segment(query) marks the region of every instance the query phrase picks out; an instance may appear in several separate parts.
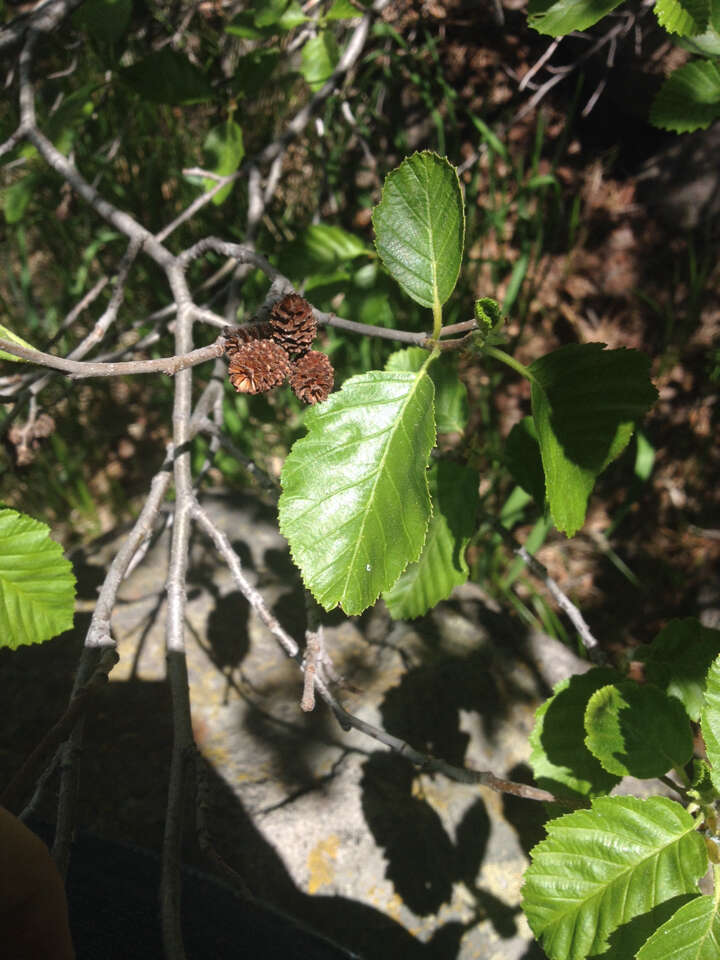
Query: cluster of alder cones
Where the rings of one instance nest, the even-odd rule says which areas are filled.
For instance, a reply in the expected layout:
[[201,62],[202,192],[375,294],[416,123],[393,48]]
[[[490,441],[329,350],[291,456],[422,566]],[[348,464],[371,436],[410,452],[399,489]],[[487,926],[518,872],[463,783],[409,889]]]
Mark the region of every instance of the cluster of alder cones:
[[313,404],[324,401],[331,391],[334,380],[334,370],[328,357],[321,352],[309,349],[317,333],[317,324],[310,304],[296,293],[285,296],[272,306],[269,322],[238,329],[228,328],[225,338],[226,353],[229,357],[229,379],[238,393],[259,394],[280,385],[287,379],[296,395],[304,402]]

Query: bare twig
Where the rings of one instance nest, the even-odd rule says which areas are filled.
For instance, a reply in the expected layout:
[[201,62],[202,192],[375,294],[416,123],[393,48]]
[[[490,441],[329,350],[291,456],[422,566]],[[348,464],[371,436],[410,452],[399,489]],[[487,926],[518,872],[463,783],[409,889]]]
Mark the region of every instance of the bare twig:
[[[570,804],[543,790],[503,779],[488,771],[478,771],[457,767],[442,760],[416,750],[399,738],[349,713],[337,701],[320,675],[320,671],[316,670],[313,677],[315,690],[332,710],[341,726],[346,731],[355,728],[408,758],[424,772],[438,772],[457,782],[482,785],[494,790],[541,802],[554,802]],[[237,586],[280,644],[285,652],[303,668],[305,664],[296,642],[288,635],[269,611],[262,596],[248,582],[242,573],[240,560],[225,534],[220,530],[197,504],[193,510],[193,516],[212,539],[220,554],[227,564]]]
[[249,603],[289,657],[301,664],[302,658],[297,642],[286,632],[277,619],[269,611],[261,594],[249,582],[243,574],[240,559],[224,532],[220,530],[200,506],[196,503],[193,508],[193,517],[211,539],[229,569],[234,581]]
[[51,368],[67,374],[74,379],[81,379],[93,377],[111,377],[140,374],[159,373],[174,375],[191,367],[217,358],[224,353],[224,343],[219,339],[212,344],[189,352],[188,354],[156,359],[106,363],[89,361],[79,361],[58,357],[36,350],[26,348],[16,343],[0,338],[0,349],[37,365]]
[[558,605],[567,615],[575,627],[591,659],[596,663],[604,662],[605,658],[604,653],[580,611],[561,589],[557,583],[550,575],[544,565],[528,552],[526,548],[519,543],[513,535],[499,520],[488,514],[483,514],[483,520],[497,532],[514,553],[524,561],[528,568],[545,586]]
[[315,680],[321,695],[331,708],[342,728],[346,730],[353,728],[382,743],[395,752],[407,758],[424,773],[439,773],[456,782],[484,786],[501,793],[509,794],[538,802],[551,803],[558,803],[565,806],[574,806],[573,802],[555,796],[544,790],[498,777],[490,771],[478,771],[463,767],[457,767],[442,760],[416,750],[405,741],[349,713]]
[[[185,645],[185,626],[186,582],[192,509],[194,502],[191,471],[191,447],[192,373],[189,368],[178,372],[175,382],[173,409],[173,442],[176,453],[173,466],[175,505],[166,589],[167,603],[165,639],[168,669],[172,701],[173,743],[162,854],[161,898],[161,922],[165,952],[169,960],[181,960],[185,957],[180,916],[181,871],[180,864],[183,829],[183,810],[195,746],[192,728]],[[175,336],[175,346],[178,356],[192,352],[192,301],[181,264],[177,260],[166,271],[178,312]]]

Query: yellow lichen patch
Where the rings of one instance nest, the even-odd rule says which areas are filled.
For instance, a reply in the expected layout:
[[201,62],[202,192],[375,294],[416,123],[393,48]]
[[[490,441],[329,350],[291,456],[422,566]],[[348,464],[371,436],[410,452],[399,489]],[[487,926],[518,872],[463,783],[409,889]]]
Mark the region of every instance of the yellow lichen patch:
[[334,878],[334,866],[333,862],[337,856],[339,845],[339,838],[335,835],[331,835],[318,843],[309,853],[308,860],[309,879],[308,884],[308,893],[314,894],[323,887],[331,884]]

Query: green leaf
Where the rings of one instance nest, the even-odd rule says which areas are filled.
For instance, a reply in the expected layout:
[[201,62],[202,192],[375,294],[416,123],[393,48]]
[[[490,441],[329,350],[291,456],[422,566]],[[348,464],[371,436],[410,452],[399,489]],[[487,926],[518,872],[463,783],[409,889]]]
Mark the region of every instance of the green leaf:
[[[10,330],[0,323],[0,338],[14,342],[28,349],[37,349]],[[1,350],[0,351],[0,359],[21,363],[30,362]]]
[[617,672],[605,668],[596,668],[583,675],[577,675],[560,682],[555,686],[553,695],[536,711],[534,728],[530,737],[531,752],[530,761],[537,784],[558,796],[591,796],[608,793],[619,781],[619,777],[608,773],[586,747],[583,720],[588,700],[596,690],[620,678]]
[[712,896],[699,896],[679,909],[666,923],[659,927],[637,954],[637,960],[716,960],[720,955],[720,906]]
[[[207,156],[206,169],[220,176],[226,176],[237,171],[245,153],[241,126],[229,119],[210,130],[204,142],[204,151]],[[235,185],[231,183],[221,189],[213,198],[212,203],[220,206],[227,198]],[[206,178],[203,183],[206,191],[210,189],[215,185],[215,181]]]
[[622,0],[530,0],[528,7],[528,24],[540,33],[557,37],[573,32],[587,29],[618,6]]
[[328,30],[323,30],[306,42],[302,50],[302,58],[300,71],[313,92],[319,90],[331,76],[339,60],[339,49],[333,33]]
[[80,29],[86,29],[92,36],[101,41],[109,43],[115,42],[121,38],[126,31],[132,14],[132,0],[85,0],[81,8],[74,13],[72,19],[74,25]]
[[258,28],[255,23],[255,18],[252,11],[242,11],[234,17],[232,21],[224,27],[224,31],[229,34],[240,37],[244,39],[259,40],[271,36],[276,32],[272,27]]
[[410,297],[423,306],[438,310],[451,294],[456,284],[462,259],[465,225],[463,198],[456,170],[447,160],[425,150],[412,155],[386,177],[380,202],[373,212],[376,248],[388,271]]
[[[468,415],[467,389],[459,378],[456,370],[449,358],[441,357],[431,365],[428,372],[432,379],[435,387],[435,415],[437,432],[442,434],[458,432],[462,434],[467,423]],[[386,361],[386,370],[418,372],[429,357],[427,351],[417,346],[394,352]]]
[[651,684],[639,685],[631,680],[605,686],[596,691],[588,702],[584,723],[587,736],[585,742],[591,752],[608,772],[621,776],[629,775],[644,779],[662,776],[675,767],[682,767],[692,757],[693,743],[689,720],[681,703]]
[[451,594],[454,587],[465,583],[469,574],[465,551],[476,526],[476,512],[479,478],[477,472],[465,466],[442,459],[427,472],[432,501],[432,514],[423,551],[418,561],[409,565],[389,591],[382,594],[393,619],[410,619],[421,616]]
[[720,655],[713,663],[708,671],[704,699],[704,704],[701,717],[701,728],[706,747],[707,756],[712,768],[711,773],[712,781],[716,789],[720,791]]
[[649,378],[649,359],[634,349],[605,350],[602,342],[565,346],[535,361],[529,369],[533,377],[531,397],[533,414],[540,444],[547,495],[553,520],[558,529],[572,536],[583,524],[589,495],[597,477],[623,450],[631,438],[635,422],[646,413],[657,397],[657,393]]
[[341,265],[358,257],[367,256],[372,252],[361,239],[338,226],[326,224],[315,224],[310,226],[305,230],[300,239],[305,255],[314,266],[315,271],[321,268],[335,270]]
[[708,0],[656,0],[654,9],[658,22],[667,32],[687,36],[704,33],[708,25],[710,10]]
[[21,221],[34,192],[36,186],[40,179],[38,173],[29,173],[4,191],[3,200],[3,211],[5,219],[8,224],[14,224]]
[[84,121],[91,116],[95,108],[93,94],[98,87],[94,84],[90,83],[82,86],[65,97],[61,105],[47,119],[44,130],[46,135],[63,155],[68,155],[75,140],[77,133]]
[[28,516],[8,508],[0,508],[0,647],[5,646],[16,649],[19,645],[41,643],[72,627],[73,617],[75,580],[70,562],[64,557],[61,546],[51,539],[49,528],[44,524]]
[[255,0],[253,12],[254,21],[257,27],[262,28],[275,25],[280,19],[288,6],[288,0],[259,0]]
[[349,0],[335,0],[323,18],[325,21],[342,20],[362,17],[362,12],[357,9]]
[[[704,33],[689,37],[678,37],[676,42],[681,47],[689,51],[710,59],[717,59],[720,55],[720,33],[718,33],[718,25],[710,26]],[[720,5],[716,5],[719,12],[720,10]]]
[[691,720],[698,722],[701,714],[707,673],[714,659],[720,652],[720,631],[705,627],[695,618],[671,620],[647,648],[638,652],[638,659],[645,661],[645,673],[647,680],[682,702]]
[[535,421],[529,415],[513,426],[505,444],[504,457],[507,466],[516,482],[530,495],[541,510],[544,508],[545,496],[545,483]]
[[531,851],[532,863],[526,872],[523,890],[523,907],[531,928],[552,960],[581,960],[607,950],[609,936],[617,928],[674,896],[697,892],[697,880],[707,869],[707,856],[702,838],[697,832],[694,820],[679,804],[662,797],[654,797],[644,800],[631,797],[601,797],[594,800],[590,810],[579,810],[548,823],[548,837]]
[[373,255],[373,251],[365,245],[361,239],[338,226],[326,224],[313,224],[305,230],[282,251],[279,264],[283,273],[300,283],[313,274],[333,275],[347,266],[349,262],[362,256]]
[[420,558],[431,511],[425,467],[435,439],[432,381],[426,372],[412,373],[371,371],[346,381],[341,391],[306,413],[307,436],[294,443],[280,476],[283,490],[279,503],[280,530],[287,539],[305,583],[320,604],[328,610],[340,604],[347,614],[358,614],[372,604],[381,592],[390,588],[408,564]]
[[675,70],[665,81],[655,98],[650,111],[650,120],[656,126],[677,132],[689,132],[700,128],[705,129],[720,116],[720,68],[714,63],[707,61],[693,61]]
[[119,71],[119,77],[147,100],[157,103],[168,104],[193,104],[209,100],[212,96],[212,91],[203,73],[184,56],[168,47],[150,54],[134,64]]

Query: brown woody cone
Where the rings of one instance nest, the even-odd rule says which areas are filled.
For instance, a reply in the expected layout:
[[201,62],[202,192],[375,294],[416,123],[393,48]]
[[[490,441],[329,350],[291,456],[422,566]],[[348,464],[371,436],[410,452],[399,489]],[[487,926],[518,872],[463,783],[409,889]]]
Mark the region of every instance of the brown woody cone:
[[317,332],[317,325],[310,304],[297,294],[293,293],[285,296],[272,307],[270,318],[273,339],[280,345],[292,356],[300,356],[306,353],[316,336]]
[[334,383],[334,372],[331,362],[325,354],[314,350],[307,353],[292,365],[289,379],[292,389],[301,400],[309,404],[323,402],[329,395]]
[[283,383],[290,370],[289,358],[285,350],[271,340],[255,340],[241,345],[231,357],[229,365],[229,377],[236,391],[240,393],[257,394],[268,390]]
[[242,344],[257,340],[270,338],[272,334],[272,329],[269,323],[255,323],[241,327],[232,327],[228,326],[223,329],[223,334],[225,341],[225,351],[228,356],[233,356],[240,348]]

